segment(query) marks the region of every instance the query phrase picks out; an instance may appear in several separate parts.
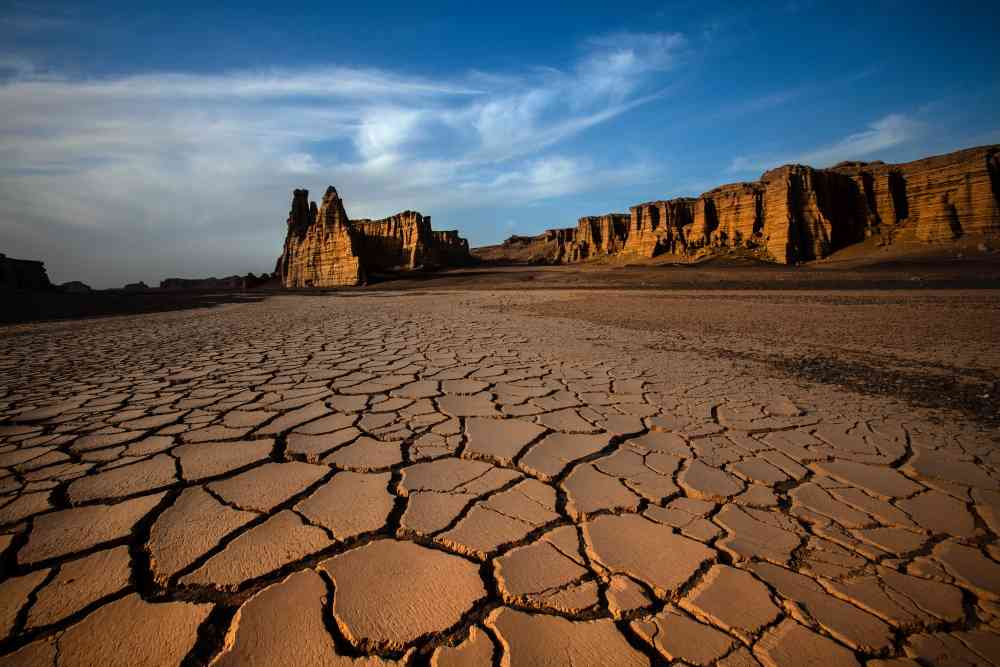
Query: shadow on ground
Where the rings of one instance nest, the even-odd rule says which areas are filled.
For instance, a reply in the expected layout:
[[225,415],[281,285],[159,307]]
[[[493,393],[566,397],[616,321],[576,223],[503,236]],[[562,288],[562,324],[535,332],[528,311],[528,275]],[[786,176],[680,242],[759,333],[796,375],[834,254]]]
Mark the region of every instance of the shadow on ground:
[[990,253],[976,256],[895,258],[874,262],[819,262],[801,267],[763,263],[736,256],[720,257],[694,263],[624,264],[594,263],[554,266],[482,264],[478,266],[440,271],[411,271],[371,275],[366,287],[283,289],[273,283],[245,290],[152,290],[137,292],[110,290],[81,294],[22,291],[0,293],[0,324],[149,313],[261,301],[275,295],[309,295],[368,296],[381,293],[463,290],[495,291],[552,290],[640,290],[653,291],[688,290],[903,290],[926,289],[1000,289],[1000,254]]
[[114,290],[98,291],[87,294],[73,294],[45,291],[14,290],[0,293],[3,306],[0,310],[0,324],[12,324],[37,321],[138,314],[212,307],[227,304],[260,302],[274,293],[266,290],[243,291],[239,290],[196,290],[128,292]]

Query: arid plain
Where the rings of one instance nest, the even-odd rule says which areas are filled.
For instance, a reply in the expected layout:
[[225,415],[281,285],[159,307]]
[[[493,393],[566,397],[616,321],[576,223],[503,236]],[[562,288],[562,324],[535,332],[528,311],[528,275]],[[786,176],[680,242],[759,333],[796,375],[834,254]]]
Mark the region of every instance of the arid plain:
[[635,0],[631,2],[371,3],[0,1],[0,667],[1000,667],[1000,68],[997,9],[983,2],[876,2]]
[[[588,289],[586,272],[559,269],[532,273],[531,289],[489,289],[504,282],[448,273],[427,283],[325,293],[265,293],[251,301],[160,313],[7,326],[0,331],[3,582],[0,586],[4,665],[120,664],[543,664],[840,665],[995,664],[1000,653],[1000,476],[996,431],[1000,293],[992,289],[884,289],[706,290]],[[580,282],[579,288],[545,289],[545,280]]]

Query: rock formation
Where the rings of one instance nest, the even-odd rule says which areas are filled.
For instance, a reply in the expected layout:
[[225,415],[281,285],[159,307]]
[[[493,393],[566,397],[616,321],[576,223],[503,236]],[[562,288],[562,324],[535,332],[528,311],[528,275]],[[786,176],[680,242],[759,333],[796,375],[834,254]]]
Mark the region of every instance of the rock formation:
[[93,291],[90,286],[80,281],[69,281],[59,285],[58,290],[64,293],[77,294],[85,294],[90,293]]
[[189,279],[183,278],[168,278],[161,281],[158,289],[165,290],[179,290],[222,289],[226,290],[233,289],[245,289],[257,287],[266,283],[272,279],[270,274],[262,273],[259,277],[251,272],[244,276],[234,275],[221,278],[214,277]]
[[844,162],[826,170],[791,164],[764,173],[759,181],[723,185],[696,198],[680,198],[642,203],[630,208],[630,213],[581,218],[575,228],[549,230],[537,237],[511,237],[503,245],[474,250],[483,260],[545,263],[568,263],[609,255],[640,259],[664,255],[693,258],[732,248],[743,248],[762,258],[784,264],[813,260],[874,235],[910,228],[921,241],[949,240],[964,235],[998,235],[1000,226],[1000,145],[973,148],[901,164]]
[[308,202],[308,190],[294,190],[288,222],[288,230],[283,251],[276,269],[284,287],[330,287],[363,284],[369,273],[393,270],[408,270],[463,265],[471,260],[467,241],[459,236],[457,231],[432,231],[431,218],[414,211],[406,211],[378,220],[348,218],[342,200],[334,187],[329,186],[319,207]]
[[28,289],[35,290],[52,288],[43,262],[34,260],[25,260],[10,258],[0,252],[0,289]]

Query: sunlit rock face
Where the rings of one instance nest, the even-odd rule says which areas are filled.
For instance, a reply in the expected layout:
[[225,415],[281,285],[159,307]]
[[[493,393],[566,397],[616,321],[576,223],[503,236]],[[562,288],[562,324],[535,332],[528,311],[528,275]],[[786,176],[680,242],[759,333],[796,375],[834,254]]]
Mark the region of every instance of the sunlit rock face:
[[758,181],[723,185],[695,198],[679,198],[641,203],[630,208],[630,213],[581,218],[575,228],[552,229],[534,237],[512,237],[499,246],[476,249],[475,254],[486,260],[560,264],[616,255],[628,259],[647,259],[662,255],[695,258],[736,248],[747,250],[762,259],[785,264],[818,259],[879,233],[910,230],[919,241],[943,241],[970,234],[1000,235],[1000,145],[973,148],[901,164],[845,162],[824,170],[802,165],[786,165],[764,173]]
[[467,241],[459,236],[457,231],[432,231],[431,218],[414,211],[405,211],[380,220],[361,219],[350,220],[335,187],[329,186],[318,209],[314,202],[310,204],[308,190],[295,190],[287,223],[288,229],[283,252],[277,267],[283,286],[291,288],[352,286],[364,283],[370,272],[453,266],[465,264],[471,260]]

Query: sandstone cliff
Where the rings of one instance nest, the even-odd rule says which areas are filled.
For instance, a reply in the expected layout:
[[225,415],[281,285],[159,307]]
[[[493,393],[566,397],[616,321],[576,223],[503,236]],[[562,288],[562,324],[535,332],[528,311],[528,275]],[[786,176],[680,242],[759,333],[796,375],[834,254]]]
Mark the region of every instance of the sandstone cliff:
[[791,164],[764,173],[759,181],[724,185],[696,197],[648,202],[631,207],[630,213],[581,218],[576,228],[554,229],[535,237],[513,237],[501,245],[473,251],[483,260],[567,263],[607,256],[640,259],[664,255],[692,258],[740,247],[764,259],[786,264],[817,259],[875,234],[885,233],[888,239],[898,229],[912,229],[920,241],[949,240],[966,234],[1000,235],[1000,146],[985,146],[901,164],[844,162],[826,170]]
[[307,190],[295,190],[287,223],[288,229],[283,252],[278,261],[277,268],[283,287],[330,287],[363,284],[369,273],[390,270],[410,270],[423,267],[440,267],[461,265],[471,260],[467,241],[458,236],[458,231],[432,231],[430,217],[409,210],[380,220],[361,219],[350,220],[336,189],[329,186],[319,207],[309,203]]

